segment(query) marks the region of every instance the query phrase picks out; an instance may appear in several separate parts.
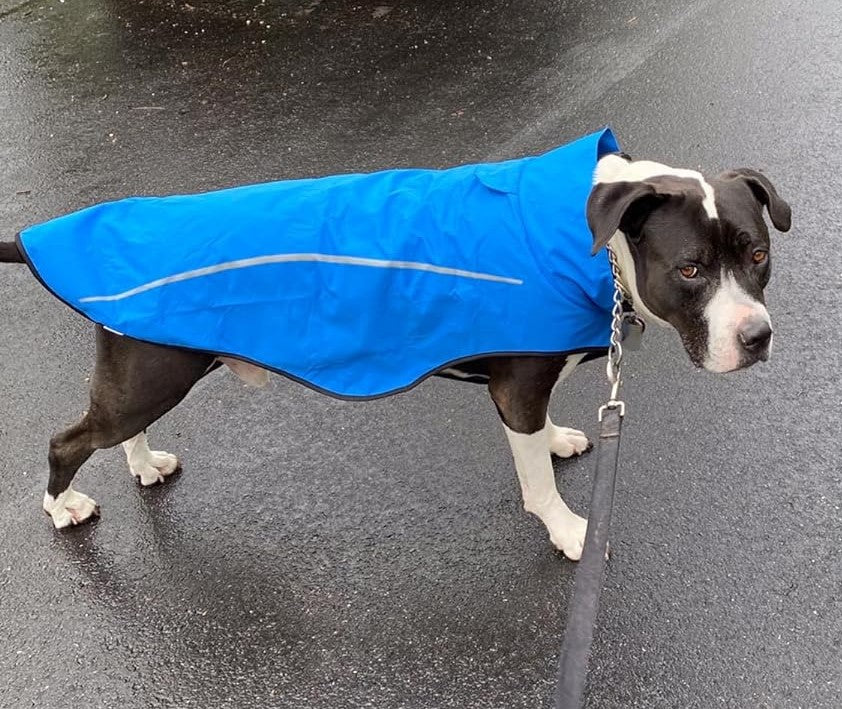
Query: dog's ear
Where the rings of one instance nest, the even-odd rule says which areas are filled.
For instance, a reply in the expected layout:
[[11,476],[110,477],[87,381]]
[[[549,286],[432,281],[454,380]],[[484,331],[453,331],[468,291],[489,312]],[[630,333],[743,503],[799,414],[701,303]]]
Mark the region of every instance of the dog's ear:
[[723,177],[743,180],[749,186],[758,202],[766,207],[773,225],[778,231],[787,232],[791,226],[791,207],[779,195],[770,180],[760,172],[749,168],[740,168],[724,173]]
[[658,192],[655,185],[646,181],[620,181],[607,183],[597,183],[590,193],[587,205],[587,220],[594,239],[592,255],[597,254],[608,242],[618,229],[628,234],[637,233],[645,220],[653,210],[667,199],[669,195]]

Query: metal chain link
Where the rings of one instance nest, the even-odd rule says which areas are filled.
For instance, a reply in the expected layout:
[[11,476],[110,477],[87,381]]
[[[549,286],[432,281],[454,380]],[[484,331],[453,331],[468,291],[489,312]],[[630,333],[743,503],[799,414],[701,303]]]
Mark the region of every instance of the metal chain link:
[[599,420],[602,420],[603,413],[606,408],[619,407],[621,417],[625,412],[625,404],[618,399],[621,383],[621,365],[623,356],[622,339],[623,305],[624,300],[630,300],[620,279],[619,267],[616,255],[609,245],[607,249],[613,277],[614,286],[611,333],[606,372],[611,388],[609,401],[599,409]]

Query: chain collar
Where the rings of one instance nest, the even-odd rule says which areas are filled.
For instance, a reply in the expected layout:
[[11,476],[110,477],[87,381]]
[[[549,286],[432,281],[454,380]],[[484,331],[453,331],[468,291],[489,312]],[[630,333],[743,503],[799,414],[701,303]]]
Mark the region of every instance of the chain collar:
[[623,281],[621,277],[619,266],[619,261],[613,248],[608,244],[606,248],[609,258],[615,287],[620,293],[624,301],[630,306],[632,311],[634,310],[633,305],[633,298],[631,293]]
[[[625,403],[618,399],[621,383],[621,366],[623,355],[622,341],[623,335],[622,329],[624,313],[634,313],[632,299],[620,276],[618,260],[612,248],[608,245],[607,249],[612,272],[614,286],[611,333],[606,372],[611,388],[609,401],[599,409],[599,420],[601,421],[605,410],[609,408],[619,408],[621,417],[625,412]],[[627,306],[628,310],[624,309],[624,304]]]

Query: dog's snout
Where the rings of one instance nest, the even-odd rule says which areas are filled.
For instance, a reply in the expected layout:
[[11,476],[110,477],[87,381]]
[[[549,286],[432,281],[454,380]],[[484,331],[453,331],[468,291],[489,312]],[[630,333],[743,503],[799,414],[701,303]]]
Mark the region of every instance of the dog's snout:
[[764,319],[759,319],[751,322],[744,326],[739,332],[739,339],[744,349],[753,354],[760,353],[768,347],[772,334],[772,330],[770,324]]

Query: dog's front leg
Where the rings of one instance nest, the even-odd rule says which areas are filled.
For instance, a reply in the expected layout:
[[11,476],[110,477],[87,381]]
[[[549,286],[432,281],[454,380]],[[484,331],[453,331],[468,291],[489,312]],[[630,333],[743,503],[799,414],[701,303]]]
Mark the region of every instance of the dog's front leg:
[[522,491],[525,510],[538,516],[545,525],[549,533],[552,543],[571,560],[577,560],[581,557],[587,525],[587,521],[570,510],[557,491],[549,448],[549,432],[546,425],[532,434],[517,433],[504,424],[505,430],[511,446],[516,468]]
[[554,358],[514,358],[494,360],[490,368],[489,390],[500,414],[512,451],[526,511],[535,514],[545,524],[553,544],[573,561],[581,557],[587,525],[586,520],[572,512],[557,491],[550,453],[557,434],[547,415],[550,394],[565,361]]
[[[561,458],[567,458],[581,454],[591,449],[592,445],[582,431],[574,429],[558,426],[552,423],[548,414],[546,418],[546,426],[548,430],[550,452]],[[567,356],[553,389],[568,377],[582,360],[585,355],[581,353]]]
[[139,479],[141,485],[148,486],[163,482],[166,477],[177,471],[180,467],[178,459],[173,455],[164,451],[153,451],[149,449],[146,432],[144,431],[122,443],[130,469],[131,474]]

